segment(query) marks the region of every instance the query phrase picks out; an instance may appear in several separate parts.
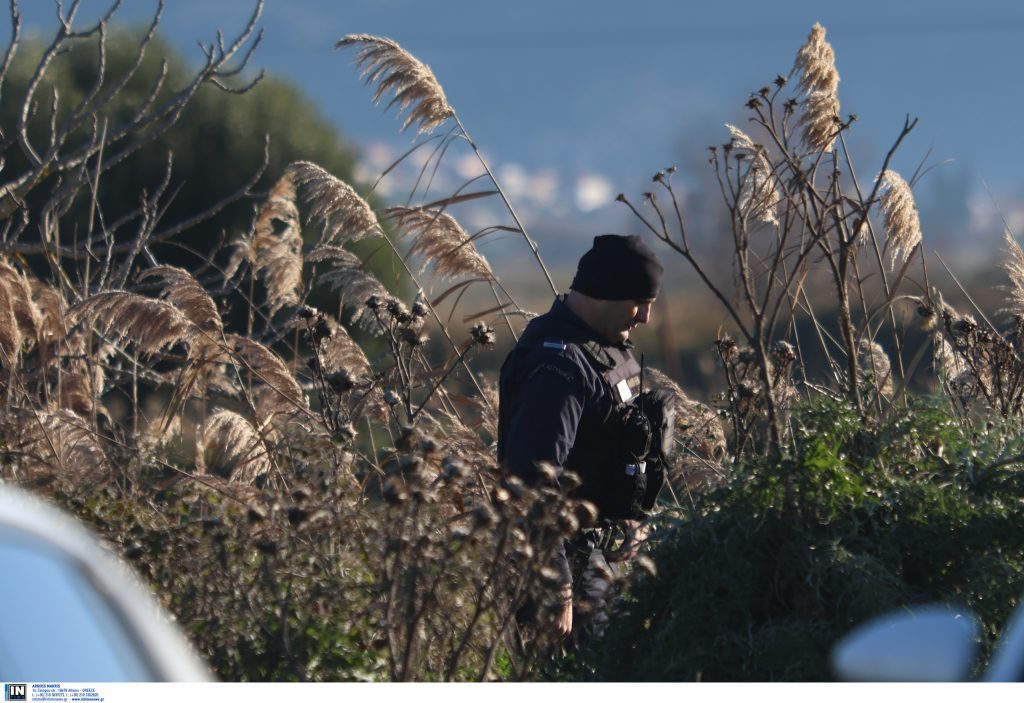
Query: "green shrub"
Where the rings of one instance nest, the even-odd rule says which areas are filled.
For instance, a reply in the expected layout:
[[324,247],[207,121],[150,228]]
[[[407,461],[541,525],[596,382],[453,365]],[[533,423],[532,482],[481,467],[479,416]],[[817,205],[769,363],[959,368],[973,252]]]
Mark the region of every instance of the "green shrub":
[[827,680],[829,649],[844,633],[872,616],[901,607],[940,601],[972,609],[983,621],[985,653],[1024,589],[1024,536],[1018,528],[1024,518],[1024,487],[1018,461],[1022,438],[1018,428],[991,425],[979,433],[953,420],[938,402],[918,401],[911,408],[868,428],[847,407],[823,403],[799,410],[795,417],[798,453],[775,463],[759,458],[737,468],[728,484],[698,500],[692,513],[662,518],[653,554],[658,577],[637,578],[606,638],[582,654],[579,676],[610,680]]

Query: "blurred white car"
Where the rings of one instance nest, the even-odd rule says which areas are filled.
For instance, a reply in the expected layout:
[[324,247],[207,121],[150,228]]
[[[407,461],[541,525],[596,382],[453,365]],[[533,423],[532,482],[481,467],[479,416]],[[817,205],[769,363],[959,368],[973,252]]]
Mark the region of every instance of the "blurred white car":
[[153,597],[147,593],[128,566],[101,546],[97,538],[75,519],[18,489],[0,483],[0,560],[4,575],[0,588],[0,675],[6,681],[58,682],[169,681],[211,681],[211,674]]
[[[855,629],[840,641],[832,650],[832,667],[839,678],[848,681],[900,682],[938,682],[967,680],[973,667],[981,628],[975,616],[968,612],[958,611],[941,606],[932,606],[903,611],[876,618]],[[989,665],[982,674],[981,681],[1016,682],[1024,680],[1024,600],[1011,616],[997,642]]]

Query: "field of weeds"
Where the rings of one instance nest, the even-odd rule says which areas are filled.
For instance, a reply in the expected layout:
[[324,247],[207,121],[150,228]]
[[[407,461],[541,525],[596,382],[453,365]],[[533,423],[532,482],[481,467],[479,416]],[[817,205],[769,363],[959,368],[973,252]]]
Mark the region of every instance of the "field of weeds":
[[[722,384],[711,406],[691,401],[673,378],[649,367],[644,383],[676,393],[674,461],[646,553],[635,561],[605,646],[568,650],[551,640],[553,554],[563,539],[596,518],[594,507],[571,498],[572,476],[556,487],[527,487],[495,466],[496,381],[474,367],[482,348],[509,347],[528,318],[475,245],[495,232],[520,238],[541,282],[557,292],[539,251],[430,69],[387,38],[354,34],[338,44],[354,56],[376,99],[399,110],[429,156],[405,205],[387,208],[314,162],[296,161],[270,176],[270,190],[255,192],[262,169],[237,193],[177,223],[163,219],[175,191],[170,168],[161,187],[137,194],[136,208],[111,222],[98,197],[109,171],[172,128],[200,89],[249,90],[239,79],[258,40],[262,1],[238,36],[205,45],[206,62],[180,87],[137,75],[160,21],[139,37],[124,74],[106,75],[105,56],[116,5],[95,27],[75,27],[73,4],[16,82],[20,18],[12,1],[13,34],[0,75],[12,121],[3,125],[0,213],[0,477],[69,508],[139,572],[220,677],[227,680],[760,679],[829,677],[820,653],[845,629],[882,608],[961,594],[973,605],[1003,599],[983,613],[991,638],[1022,587],[1023,545],[1001,535],[1015,531],[1024,393],[1024,254],[1008,233],[1009,327],[993,325],[981,310],[956,311],[929,282],[912,185],[888,164],[915,122],[908,118],[882,164],[857,172],[844,140],[854,121],[840,112],[836,61],[822,27],[815,24],[790,73],[749,96],[750,129],[733,127],[709,154],[729,223],[733,275],[723,282],[706,266],[669,167],[655,173],[651,193],[619,196],[673,268],[699,278],[721,306],[723,332],[714,343]],[[201,250],[187,267],[163,257],[179,236],[215,216],[229,202],[252,202],[251,226]],[[430,191],[431,169],[459,148],[478,156],[484,175],[443,196]],[[65,50],[83,43],[94,79],[87,91],[64,102],[50,75]],[[461,203],[487,198],[504,204],[507,219],[467,233],[455,217]],[[401,285],[382,283],[356,251],[382,252],[401,268]],[[924,373],[935,379],[936,396],[923,400],[908,395],[909,378]],[[517,624],[515,614],[527,602],[542,604],[531,623]],[[136,92],[128,108],[110,109],[128,85]],[[911,536],[888,529],[897,522],[919,527]],[[835,319],[821,320],[816,309],[837,310]],[[486,308],[468,308],[470,289]]]

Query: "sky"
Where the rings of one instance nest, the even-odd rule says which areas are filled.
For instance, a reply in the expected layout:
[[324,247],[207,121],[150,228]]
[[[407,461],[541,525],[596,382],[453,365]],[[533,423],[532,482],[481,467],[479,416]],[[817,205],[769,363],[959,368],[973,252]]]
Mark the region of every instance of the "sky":
[[[927,240],[932,231],[936,248],[999,249],[1003,217],[1018,237],[1024,237],[1024,137],[1019,130],[1024,109],[1024,4],[1015,0],[904,2],[875,0],[841,3],[801,0],[773,3],[738,0],[727,3],[639,0],[520,0],[500,3],[477,0],[267,0],[261,23],[266,33],[252,64],[297,82],[362,155],[360,174],[370,181],[414,142],[414,133],[401,133],[398,117],[371,103],[372,91],[359,80],[351,51],[335,51],[334,42],[349,33],[389,36],[434,70],[450,101],[538,240],[568,242],[575,251],[594,234],[630,227],[628,212],[613,200],[618,193],[640,194],[658,169],[679,163],[683,182],[699,183],[705,147],[727,141],[725,122],[745,126],[744,104],[752,92],[788,70],[814,22],[824,25],[836,53],[842,111],[859,115],[849,139],[865,173],[874,173],[908,114],[921,120],[892,163],[895,170],[909,175],[925,160],[934,167],[915,189]],[[201,58],[195,42],[212,40],[218,27],[230,36],[240,28],[255,6],[254,0],[167,0],[162,31],[188,58]],[[48,0],[22,1],[26,27],[53,32],[55,11]],[[439,188],[479,172],[470,151],[448,155]],[[128,25],[148,18],[155,0],[126,0],[118,15]],[[378,192],[400,200],[408,191],[408,173],[383,180]],[[82,23],[109,3],[83,0]],[[489,213],[470,211],[465,217],[485,219]]]

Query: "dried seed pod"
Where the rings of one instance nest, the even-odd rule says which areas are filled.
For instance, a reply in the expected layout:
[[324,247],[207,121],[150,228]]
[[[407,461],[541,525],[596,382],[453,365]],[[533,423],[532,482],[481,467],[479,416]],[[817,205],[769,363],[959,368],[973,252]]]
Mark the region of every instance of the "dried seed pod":
[[593,503],[584,500],[577,502],[574,509],[576,517],[581,527],[588,527],[597,523],[599,512],[597,508]]
[[657,577],[657,568],[652,558],[647,555],[639,555],[634,561],[635,567],[640,570],[644,571],[652,577]]
[[561,573],[555,568],[549,565],[544,565],[538,570],[538,574],[543,584],[550,587],[560,585],[562,578]]
[[444,459],[442,463],[443,473],[443,479],[451,481],[464,479],[471,475],[471,469],[467,463],[457,457],[449,456]]
[[472,515],[474,526],[478,528],[483,527],[491,527],[497,522],[498,516],[496,512],[488,504],[482,504],[473,509]]
[[510,493],[515,499],[521,499],[527,494],[529,490],[525,484],[519,477],[512,475],[503,476],[502,484]]
[[533,549],[529,544],[525,544],[515,548],[510,553],[510,560],[514,563],[520,563],[524,561],[527,561],[533,557],[534,553]]
[[565,470],[559,478],[559,484],[564,491],[568,492],[577,488],[582,484],[582,480],[576,472]]
[[558,514],[558,518],[557,522],[560,529],[563,533],[568,535],[576,533],[580,527],[580,521],[574,514],[566,511],[563,511]]
[[389,505],[398,505],[405,501],[409,496],[409,491],[404,482],[398,477],[391,477],[384,485],[382,491],[382,496]]

